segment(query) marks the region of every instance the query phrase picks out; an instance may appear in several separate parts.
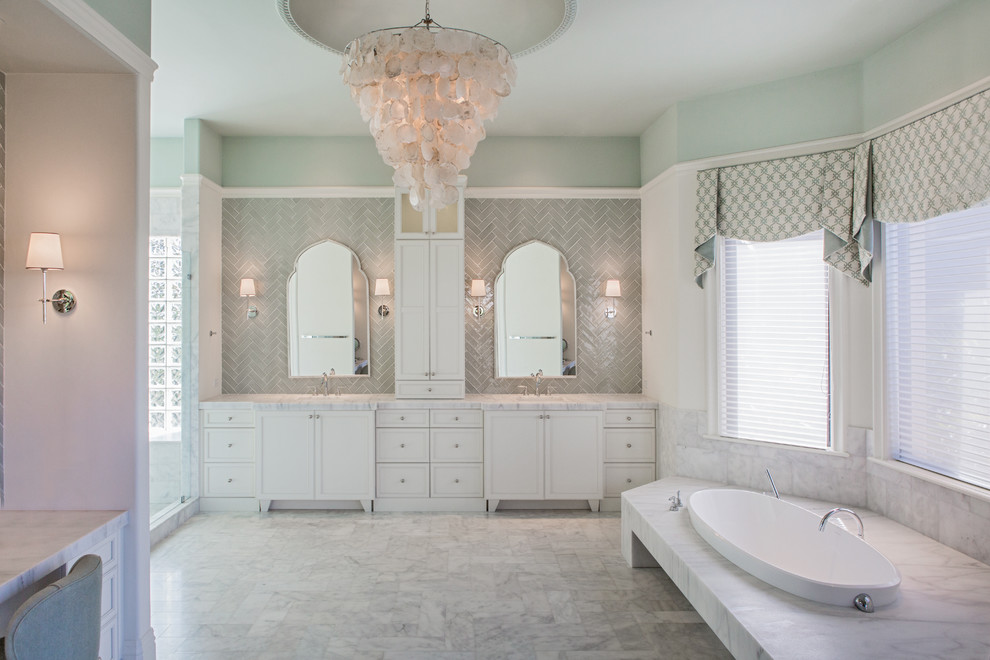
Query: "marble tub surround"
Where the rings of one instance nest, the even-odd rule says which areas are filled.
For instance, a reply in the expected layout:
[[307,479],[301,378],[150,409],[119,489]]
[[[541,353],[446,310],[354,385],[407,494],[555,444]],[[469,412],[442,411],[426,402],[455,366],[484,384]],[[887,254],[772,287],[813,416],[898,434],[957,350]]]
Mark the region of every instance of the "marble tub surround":
[[[693,530],[687,509],[671,513],[667,498],[679,489],[685,502],[694,491],[723,485],[675,476],[627,492],[622,495],[622,551],[628,562],[647,566],[654,557],[736,658],[942,658],[984,660],[990,656],[990,567],[884,517],[859,509],[865,525],[866,539],[899,569],[902,579],[899,599],[870,615],[848,608],[819,604],[781,591],[744,572],[715,551]],[[830,502],[782,496],[786,499],[821,515],[836,505]]]
[[530,395],[469,394],[463,399],[437,400],[396,399],[392,394],[343,394],[339,396],[332,395],[288,394],[225,394],[200,402],[200,409],[308,410],[312,409],[351,410],[404,409],[469,409],[494,410],[535,410],[549,408],[564,410],[656,409],[658,405],[655,399],[636,394],[557,394],[536,396]]

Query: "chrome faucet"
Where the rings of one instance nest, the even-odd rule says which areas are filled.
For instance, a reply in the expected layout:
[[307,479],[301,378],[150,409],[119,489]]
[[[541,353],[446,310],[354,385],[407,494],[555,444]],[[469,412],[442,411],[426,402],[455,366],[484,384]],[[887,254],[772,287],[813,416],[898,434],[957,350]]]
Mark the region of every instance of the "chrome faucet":
[[777,499],[781,499],[780,498],[779,494],[776,488],[771,474],[769,468],[766,468],[766,473],[768,478],[774,494]]
[[522,385],[517,386],[517,389],[522,389],[522,396],[528,396],[529,393],[527,385],[524,384]]
[[850,509],[841,507],[837,507],[826,513],[821,519],[818,531],[823,532],[826,524],[831,516],[840,513],[847,513],[852,515],[857,520],[859,528],[858,535],[861,538],[865,539],[863,522],[859,515]]
[[[323,391],[323,396],[329,396],[330,377],[335,375],[335,371],[332,367],[328,373],[323,371],[322,376],[321,387]],[[337,395],[339,396],[340,392],[338,386]]]
[[543,373],[542,368],[535,373],[531,373],[531,377],[535,378],[535,395],[538,397],[540,394],[539,388],[543,380]]
[[678,511],[683,505],[680,496],[680,491],[678,490],[676,494],[668,498],[671,503],[669,510],[672,511]]

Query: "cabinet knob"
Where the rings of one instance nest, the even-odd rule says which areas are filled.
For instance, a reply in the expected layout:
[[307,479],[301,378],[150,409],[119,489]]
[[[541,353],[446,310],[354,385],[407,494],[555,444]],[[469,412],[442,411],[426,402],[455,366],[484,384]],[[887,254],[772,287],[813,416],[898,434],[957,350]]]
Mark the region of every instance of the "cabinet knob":
[[316,419],[319,419],[320,417],[319,413],[318,415],[317,413],[315,416]]
[[627,478],[626,481],[626,483],[632,483],[632,479],[631,478]]
[[429,377],[429,372],[425,372],[424,375],[425,377]]
[[627,416],[626,419],[626,421],[631,421],[631,416]]
[[228,416],[228,421],[232,421],[233,417],[232,416]]
[[431,372],[431,376],[436,376],[436,372]]
[[400,421],[404,421],[405,419],[405,417],[404,416],[400,416]]
[[311,413],[308,417],[309,419],[313,419],[314,417],[313,413],[312,415]]
[[405,483],[405,479],[403,478],[401,478],[400,481],[400,483]]
[[234,443],[228,443],[227,446],[228,448],[232,448],[233,444]]
[[459,443],[455,443],[454,447],[457,448],[459,448]]
[[544,419],[544,415],[540,414],[542,415],[539,415],[539,419],[542,419],[540,420]]
[[545,417],[545,419],[550,419],[550,415],[548,414],[546,414]]
[[631,443],[627,443],[626,446],[627,448],[631,448],[632,446],[632,444]]
[[400,448],[405,448],[405,443],[400,443]]
[[459,421],[459,416],[455,416],[455,421]]
[[428,392],[432,392],[432,388],[428,388]]
[[233,479],[232,478],[228,478],[227,483],[232,483]]
[[455,478],[455,483],[459,483],[460,482],[459,478]]

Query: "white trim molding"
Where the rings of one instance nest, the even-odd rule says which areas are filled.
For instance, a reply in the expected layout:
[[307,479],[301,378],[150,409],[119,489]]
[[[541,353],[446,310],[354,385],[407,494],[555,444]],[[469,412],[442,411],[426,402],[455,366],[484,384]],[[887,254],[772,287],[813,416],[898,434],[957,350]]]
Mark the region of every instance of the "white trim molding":
[[184,174],[179,176],[183,186],[178,189],[181,198],[181,188],[189,185],[198,185],[204,188],[210,189],[223,197],[224,190],[220,185],[201,174]]
[[507,187],[469,187],[465,191],[465,198],[490,199],[640,199],[642,188],[638,187],[621,188],[611,187],[521,187],[517,186]]
[[309,187],[301,186],[287,187],[226,187],[220,189],[223,199],[232,198],[393,198],[395,194],[395,188],[391,186],[315,186]]
[[154,73],[158,66],[150,57],[83,0],[42,0],[43,3],[88,36],[136,73],[149,80],[153,79]]
[[[465,194],[465,198],[492,199],[640,199],[642,188],[576,187],[515,187],[467,187]],[[311,187],[222,187],[222,198],[392,198],[396,192],[393,186],[314,186]]]

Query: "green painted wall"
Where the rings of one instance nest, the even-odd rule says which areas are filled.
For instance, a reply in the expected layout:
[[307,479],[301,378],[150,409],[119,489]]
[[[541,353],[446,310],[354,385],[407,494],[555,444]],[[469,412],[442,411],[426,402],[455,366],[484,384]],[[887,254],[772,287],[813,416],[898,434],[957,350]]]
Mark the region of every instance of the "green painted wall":
[[86,0],[84,1],[145,53],[151,55],[151,0]]
[[865,60],[863,66],[864,106],[864,124],[867,129],[872,129],[980,80],[990,76],[990,39],[987,35],[990,24],[990,3],[986,0],[968,0],[951,6]]
[[151,138],[151,160],[150,167],[152,187],[179,187],[181,183],[180,177],[184,172],[183,138]]
[[201,175],[216,183],[221,183],[222,175],[222,144],[221,137],[202,119],[186,119],[184,123],[184,173]]
[[392,185],[391,177],[392,169],[384,164],[371,137],[235,137],[222,138],[223,162],[223,186],[363,186]]
[[676,104],[667,109],[640,137],[640,166],[642,183],[649,181],[679,161],[678,150],[679,108]]
[[[470,166],[465,172],[471,186],[569,186],[592,187],[602,186],[639,187],[639,138],[568,138],[554,137],[532,138],[490,137],[480,143]],[[348,186],[391,185],[392,170],[384,164],[371,137],[223,137],[223,186]]]

